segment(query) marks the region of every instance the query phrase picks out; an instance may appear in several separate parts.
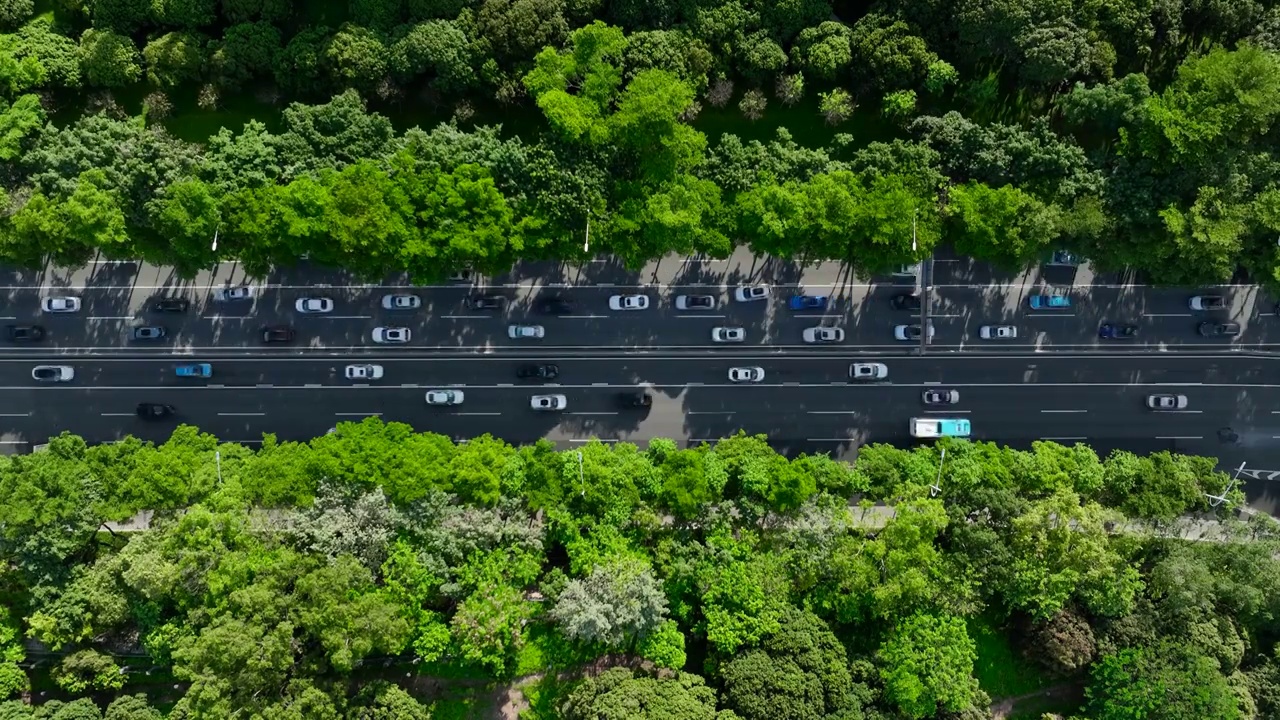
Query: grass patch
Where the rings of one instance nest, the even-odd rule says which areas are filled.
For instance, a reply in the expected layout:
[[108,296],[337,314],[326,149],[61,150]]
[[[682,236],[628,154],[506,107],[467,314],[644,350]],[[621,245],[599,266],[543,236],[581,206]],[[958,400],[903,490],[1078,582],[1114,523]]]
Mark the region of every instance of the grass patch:
[[1084,708],[1083,694],[1078,691],[1050,696],[1039,696],[1027,699],[1018,703],[1013,712],[1007,716],[1007,720],[1039,720],[1046,713],[1054,713],[1066,717],[1070,717],[1077,714]]
[[471,697],[458,697],[439,700],[432,705],[431,717],[435,720],[481,720],[487,717],[491,718],[489,704],[473,696]]
[[1021,695],[1039,690],[1052,684],[1052,680],[1019,655],[1011,645],[1008,634],[989,617],[984,615],[967,621],[969,635],[975,641],[977,658],[974,673],[980,685],[994,700]]
[[520,720],[558,720],[561,716],[559,709],[563,701],[578,682],[562,680],[551,674],[538,681],[525,685],[522,690],[529,707],[520,712]]

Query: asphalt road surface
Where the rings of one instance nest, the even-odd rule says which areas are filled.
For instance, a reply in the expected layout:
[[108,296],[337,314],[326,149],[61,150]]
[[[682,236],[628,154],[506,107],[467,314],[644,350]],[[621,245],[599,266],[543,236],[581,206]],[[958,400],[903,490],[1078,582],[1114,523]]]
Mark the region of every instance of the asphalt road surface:
[[[0,271],[4,324],[39,323],[49,332],[45,342],[0,348],[0,444],[19,452],[66,428],[96,442],[132,435],[162,441],[178,422],[190,422],[231,442],[258,443],[265,431],[287,440],[314,437],[339,422],[374,415],[463,439],[488,432],[518,444],[545,437],[568,447],[594,438],[639,442],[668,436],[694,444],[743,430],[766,434],[783,451],[825,451],[848,458],[866,441],[907,442],[910,417],[969,417],[976,437],[1023,446],[1037,439],[1088,441],[1099,449],[1168,449],[1217,456],[1225,469],[1244,463],[1254,506],[1273,511],[1280,493],[1280,383],[1275,372],[1280,330],[1273,299],[1251,284],[1170,290],[1131,277],[1093,275],[1088,268],[1043,268],[1010,275],[958,258],[938,257],[920,277],[855,278],[839,262],[805,266],[741,254],[727,260],[670,257],[632,272],[607,259],[580,265],[528,264],[504,276],[418,287],[400,276],[369,282],[336,271],[301,268],[249,279],[231,262],[184,281],[163,268],[101,260],[78,270]],[[893,296],[917,291],[927,281],[928,313],[937,333],[923,355],[919,343],[894,340],[894,326],[920,321],[919,314],[893,309]],[[77,377],[67,384],[36,383],[30,369],[41,363],[72,365]],[[551,384],[519,380],[514,371],[524,363],[558,364],[561,374]],[[42,297],[65,294],[81,298],[81,312],[57,316],[39,311]],[[962,401],[952,408],[925,408],[920,393],[929,386],[957,389]],[[883,361],[889,378],[867,383],[848,379],[851,361]],[[1205,320],[1238,322],[1243,334],[1230,339],[1200,337],[1195,327]],[[1184,412],[1152,412],[1144,402],[1153,392],[1187,395]],[[1139,336],[1126,342],[1097,338],[1100,322],[1137,323]],[[455,407],[427,407],[423,393],[436,388],[460,388],[466,401]],[[569,406],[558,414],[531,410],[529,397],[540,392],[564,393]],[[342,371],[351,363],[379,363],[386,374],[378,381],[349,382]],[[176,417],[144,423],[133,414],[138,402],[171,403]],[[423,307],[407,313],[381,309],[381,297],[390,293],[418,294]],[[378,345],[370,335],[379,326],[409,327],[413,337],[405,345]],[[836,344],[806,344],[802,332],[814,326],[842,327],[846,338]],[[151,314],[146,308],[157,297],[184,297],[193,304],[186,314]],[[715,295],[715,310],[677,312],[673,299],[682,294]],[[786,300],[801,291],[831,298],[822,311],[791,311]],[[1050,312],[1029,309],[1030,295],[1068,294],[1072,307]],[[610,311],[609,297],[616,294],[644,294],[651,306],[643,311]],[[571,300],[574,311],[562,317],[538,314],[536,301],[554,294]],[[731,291],[740,284],[765,284],[772,294],[768,302],[735,302]],[[1193,312],[1187,298],[1201,293],[1223,295],[1228,308],[1214,313]],[[335,309],[324,315],[299,315],[293,303],[307,296],[331,298]],[[500,312],[472,312],[465,301],[474,294],[502,295],[508,302]],[[164,325],[170,336],[162,342],[130,342],[128,331],[138,325]],[[255,289],[251,302],[214,303],[214,290],[242,284]],[[291,344],[262,344],[261,328],[289,324],[298,334]],[[735,366],[764,368],[764,382],[731,384],[727,370]],[[212,379],[178,378],[174,367],[191,362],[213,363]],[[977,328],[989,324],[1014,325],[1017,339],[981,341]],[[544,339],[511,340],[506,328],[519,322],[544,326]],[[743,327],[743,344],[714,344],[714,327]],[[641,390],[652,394],[651,408],[625,408],[620,396]]]

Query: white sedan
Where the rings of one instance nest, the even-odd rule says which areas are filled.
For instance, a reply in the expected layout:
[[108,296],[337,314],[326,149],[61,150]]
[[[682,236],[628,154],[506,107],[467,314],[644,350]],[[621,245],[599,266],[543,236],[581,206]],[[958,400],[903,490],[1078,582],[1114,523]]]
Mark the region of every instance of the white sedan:
[[565,395],[559,394],[554,394],[550,395],[535,395],[531,397],[530,405],[533,410],[546,411],[557,411],[564,410],[567,406],[567,399]]
[[384,374],[384,370],[381,365],[371,364],[359,364],[357,365],[348,365],[345,369],[345,378],[352,380],[374,380],[382,378]]
[[372,338],[375,343],[384,344],[401,344],[409,342],[411,335],[410,329],[402,327],[377,327],[372,332]]
[[835,343],[842,342],[845,337],[844,329],[833,327],[824,327],[820,326],[805,329],[802,334],[804,342],[809,343]]
[[227,287],[216,290],[213,295],[215,301],[225,302],[251,300],[254,296],[254,288],[247,286],[239,286],[235,287]]
[[[895,339],[899,341],[919,341],[924,330],[918,325],[907,325],[903,324],[895,327],[894,332]],[[928,341],[931,342],[935,334],[934,327],[930,321],[927,327]]]
[[763,368],[757,366],[753,367],[734,367],[729,369],[728,373],[728,377],[731,382],[738,383],[757,383],[762,381],[765,376],[765,372]]
[[543,326],[537,325],[509,325],[508,330],[508,336],[512,339],[520,339],[531,338],[540,339],[545,337],[545,330]]
[[716,327],[712,329],[711,336],[712,341],[718,343],[737,343],[744,342],[745,338],[745,329],[738,327]]
[[322,314],[331,312],[334,306],[333,301],[327,297],[304,297],[298,299],[295,304],[295,308],[297,312],[307,314]]
[[615,311],[630,310],[644,310],[649,308],[649,298],[645,295],[615,295],[610,298],[609,303],[610,309]]
[[885,379],[888,374],[888,369],[886,365],[882,363],[854,363],[850,365],[849,375],[852,380],[876,380]]
[[734,297],[739,302],[747,302],[765,300],[770,296],[769,287],[757,285],[758,286],[747,286],[739,287],[735,290]]
[[996,326],[988,325],[980,327],[979,334],[980,339],[1016,339],[1017,335],[1017,329],[1015,326],[1003,325]]
[[463,403],[464,399],[464,392],[460,390],[448,389],[429,390],[425,395],[425,400],[428,405],[440,406],[459,405]]
[[419,296],[411,294],[389,294],[382,297],[381,305],[384,309],[391,310],[412,310],[421,307],[421,300]]
[[69,382],[74,379],[74,370],[71,366],[59,365],[41,365],[33,368],[32,373],[32,379],[42,382]]
[[81,307],[81,302],[79,297],[71,296],[56,296],[43,298],[42,305],[44,312],[53,313],[71,313],[78,312]]

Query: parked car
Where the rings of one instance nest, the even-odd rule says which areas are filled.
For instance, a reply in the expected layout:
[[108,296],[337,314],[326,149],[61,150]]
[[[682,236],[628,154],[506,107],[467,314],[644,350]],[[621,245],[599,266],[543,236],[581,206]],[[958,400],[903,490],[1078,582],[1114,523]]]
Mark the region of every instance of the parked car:
[[403,327],[376,327],[371,334],[372,339],[375,343],[382,344],[403,344],[409,342],[411,338],[411,332],[409,328]]
[[1241,324],[1234,322],[1203,322],[1198,325],[1198,331],[1201,336],[1208,337],[1237,337],[1241,332]]
[[293,328],[286,326],[270,326],[262,329],[261,334],[263,343],[285,343],[292,342],[296,336],[296,332]]
[[734,295],[735,299],[739,302],[749,302],[766,300],[769,296],[770,292],[769,287],[760,285],[754,286],[743,286],[736,289]]
[[437,389],[428,391],[425,395],[425,400],[426,404],[436,406],[449,406],[462,404],[464,400],[464,393],[462,390],[450,389]]
[[980,327],[979,332],[979,338],[988,340],[995,339],[1000,340],[1017,339],[1017,327],[1008,325],[985,325]]
[[[903,324],[895,326],[894,335],[895,339],[899,341],[920,341],[923,330],[920,324]],[[928,341],[931,342],[935,334],[935,329],[931,321],[928,325]]]
[[177,377],[183,377],[208,378],[212,376],[212,366],[208,363],[195,363],[197,364],[180,365],[175,368],[175,373]]
[[298,299],[295,303],[295,308],[297,312],[305,314],[326,314],[333,310],[334,304],[331,298],[325,297],[304,297]]
[[190,306],[190,301],[183,298],[161,298],[153,301],[150,307],[151,312],[156,313],[183,313],[187,312]]
[[546,380],[556,379],[559,375],[559,369],[557,365],[547,363],[545,364],[526,364],[519,367],[516,372],[517,377],[523,379],[529,379],[534,378]]
[[708,295],[681,295],[676,297],[675,302],[676,309],[681,310],[713,310],[716,306],[716,300],[714,296]]
[[140,326],[132,329],[130,333],[130,339],[138,341],[152,341],[161,340],[167,337],[167,331],[164,327],[154,326]]
[[740,343],[745,341],[745,328],[737,327],[714,327],[711,332],[711,338],[714,343]]
[[548,395],[535,395],[531,397],[530,405],[533,410],[544,411],[557,411],[564,410],[567,406],[567,399],[565,395],[559,394],[552,394]]
[[412,294],[387,294],[382,297],[381,303],[382,309],[398,311],[414,310],[421,307],[421,299],[418,295]]
[[798,311],[803,310],[821,310],[827,307],[828,301],[828,296],[796,295],[790,298],[789,303],[790,309]]
[[42,326],[34,325],[9,325],[7,328],[7,336],[10,342],[18,343],[35,342],[41,341],[45,338],[46,332]]
[[42,309],[48,313],[74,313],[79,311],[81,307],[81,301],[79,297],[71,296],[55,296],[44,298],[42,302]]
[[231,287],[221,288],[213,292],[213,297],[215,301],[225,302],[242,301],[253,299],[255,293],[254,288],[247,286]]
[[512,339],[540,339],[545,337],[545,328],[540,325],[529,325],[513,324],[508,326],[508,336]]
[[468,298],[468,307],[473,310],[485,311],[496,310],[502,310],[506,304],[508,298],[498,295],[477,295]]
[[609,302],[610,309],[615,311],[638,310],[646,310],[649,306],[649,299],[646,295],[636,294],[630,295],[615,295],[610,297]]
[[75,375],[73,367],[64,365],[40,365],[34,367],[31,374],[33,379],[42,382],[69,382],[74,379]]
[[1071,301],[1068,296],[1060,295],[1034,295],[1029,297],[1029,304],[1032,309],[1066,309],[1071,307]]
[[922,306],[921,299],[918,295],[907,293],[901,293],[892,297],[891,304],[894,309],[915,312],[919,312]]
[[156,403],[150,403],[144,402],[137,405],[135,410],[138,417],[145,420],[158,420],[163,419],[175,414],[176,410],[172,405]]
[[1190,309],[1197,311],[1212,311],[1221,310],[1226,308],[1226,302],[1224,297],[1219,295],[1198,295],[1190,298],[1188,302]]
[[859,362],[850,364],[849,377],[854,380],[879,380],[887,378],[888,373],[888,369],[886,365],[882,363]]
[[344,374],[347,379],[352,380],[372,380],[381,379],[384,375],[384,370],[383,366],[376,364],[352,364],[345,367]]
[[845,333],[843,329],[835,327],[818,326],[805,329],[801,334],[805,343],[835,343],[842,342],[845,337]]
[[922,402],[927,405],[949,405],[958,403],[960,398],[958,390],[952,389],[931,388],[922,391]]
[[1133,339],[1137,337],[1139,329],[1137,325],[1131,324],[1120,324],[1104,323],[1099,328],[1099,337],[1105,339]]

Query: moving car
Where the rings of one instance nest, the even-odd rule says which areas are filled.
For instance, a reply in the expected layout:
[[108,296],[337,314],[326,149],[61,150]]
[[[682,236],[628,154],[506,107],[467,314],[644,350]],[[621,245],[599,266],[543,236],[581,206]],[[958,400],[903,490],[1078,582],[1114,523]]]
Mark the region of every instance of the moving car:
[[293,328],[286,326],[270,326],[262,329],[261,334],[263,343],[284,343],[291,342],[296,338],[296,333]]
[[651,406],[653,401],[652,397],[649,393],[642,391],[637,392],[627,392],[619,394],[618,398],[620,406],[634,408],[638,407],[642,408]]
[[34,380],[45,382],[69,382],[74,379],[75,374],[74,370],[71,366],[59,365],[40,365],[33,368],[31,375]]
[[921,300],[919,296],[908,293],[902,293],[892,297],[891,304],[893,308],[899,310],[917,312],[921,310]]
[[45,336],[45,330],[42,326],[34,325],[9,325],[7,328],[7,336],[10,342],[20,343],[27,342],[37,342],[43,340]]
[[512,339],[540,339],[545,337],[545,328],[540,325],[527,325],[513,324],[508,326],[508,336]]
[[849,375],[852,380],[876,380],[885,379],[888,374],[888,369],[886,365],[882,363],[869,363],[863,362],[850,364]]
[[564,410],[567,406],[567,399],[565,395],[559,394],[553,394],[549,395],[535,395],[531,397],[530,405],[533,410],[546,411],[555,411]]
[[714,297],[709,295],[681,295],[676,297],[675,302],[676,309],[681,310],[713,310],[716,305],[716,301]]
[[570,314],[574,311],[574,306],[568,299],[561,296],[550,296],[539,300],[535,305],[535,309],[539,312],[543,314],[559,315]]
[[802,334],[804,342],[809,343],[834,343],[841,342],[845,339],[845,334],[843,329],[835,327],[827,327],[819,326],[805,329]]
[[372,332],[371,337],[375,343],[384,344],[401,344],[409,342],[411,338],[411,332],[409,328],[401,327],[377,327]]
[[140,326],[132,329],[130,333],[130,339],[135,340],[144,341],[161,340],[167,337],[167,331],[164,327],[154,326]]
[[922,392],[922,402],[927,405],[947,405],[959,403],[959,394],[958,390],[951,389],[931,388]]
[[507,297],[496,295],[477,295],[469,298],[467,304],[470,309],[486,311],[489,310],[502,310],[507,301]]
[[251,300],[254,296],[254,288],[247,286],[240,286],[236,287],[221,288],[215,291],[213,295],[214,300],[224,302]]
[[789,304],[790,310],[819,310],[823,309],[827,306],[828,298],[824,296],[796,295],[790,298]]
[[1069,297],[1064,295],[1034,295],[1029,297],[1029,304],[1032,309],[1066,309],[1071,307],[1071,301]]
[[153,301],[150,307],[151,312],[156,313],[183,313],[187,312],[190,306],[190,301],[182,298],[161,298]]
[[175,374],[179,377],[189,377],[208,378],[212,376],[212,366],[208,363],[196,363],[198,364],[180,365],[175,368]]
[[1017,335],[1017,328],[1009,325],[985,325],[980,327],[978,336],[982,339],[998,339],[1002,340],[1007,339],[1016,339]]
[[1198,331],[1201,336],[1208,337],[1234,337],[1239,335],[1241,331],[1241,327],[1239,323],[1231,322],[1201,322],[1198,327]]
[[1146,404],[1149,409],[1158,410],[1172,410],[1185,409],[1188,405],[1188,400],[1185,395],[1169,394],[1152,394],[1147,397]]
[[[901,341],[920,341],[922,332],[922,326],[918,324],[913,324],[909,325],[903,324],[895,327],[894,334],[895,339]],[[935,334],[935,330],[931,321],[928,325],[928,340],[931,342]]]
[[910,422],[910,433],[912,437],[923,438],[950,437],[968,437],[971,432],[970,421],[966,419],[922,418],[912,418]]
[[757,286],[743,286],[736,289],[734,295],[735,299],[739,302],[747,302],[765,300],[769,297],[770,292],[768,286],[755,285]]
[[535,378],[548,380],[557,378],[559,374],[559,369],[557,365],[553,364],[527,364],[519,367],[516,372],[517,377],[523,379]]
[[136,413],[139,418],[146,420],[159,420],[173,415],[176,411],[173,405],[154,403],[145,403],[139,403],[136,407]]
[[1133,324],[1126,324],[1122,325],[1109,323],[1104,323],[1099,328],[1098,334],[1100,338],[1109,339],[1132,339],[1136,337],[1138,333],[1138,326]]
[[1218,295],[1198,295],[1190,298],[1188,302],[1190,309],[1197,311],[1211,311],[1226,309],[1225,297]]
[[444,406],[459,405],[463,403],[464,399],[464,392],[460,390],[450,389],[438,389],[428,391],[425,395],[425,400],[426,404],[436,406]]
[[384,369],[381,365],[373,364],[354,364],[352,365],[346,365],[344,373],[346,378],[350,380],[372,380],[381,379],[384,375]]
[[413,294],[387,294],[382,297],[381,303],[382,309],[393,310],[413,310],[421,307],[421,298]]
[[720,343],[739,343],[745,341],[745,328],[737,327],[714,327],[711,332],[711,338],[713,342]]
[[327,297],[304,297],[298,299],[295,304],[295,308],[297,312],[307,314],[322,314],[331,312],[334,306],[333,301]]
[[73,296],[55,296],[44,298],[42,302],[42,308],[44,312],[53,313],[71,313],[78,312],[81,307],[81,303],[80,298]]
[[610,309],[615,311],[630,310],[646,310],[649,306],[649,298],[645,295],[615,295],[610,297],[609,302]]
[[728,370],[728,378],[730,382],[741,383],[757,383],[762,381],[765,377],[765,373],[763,368],[757,366],[753,367],[733,367]]

